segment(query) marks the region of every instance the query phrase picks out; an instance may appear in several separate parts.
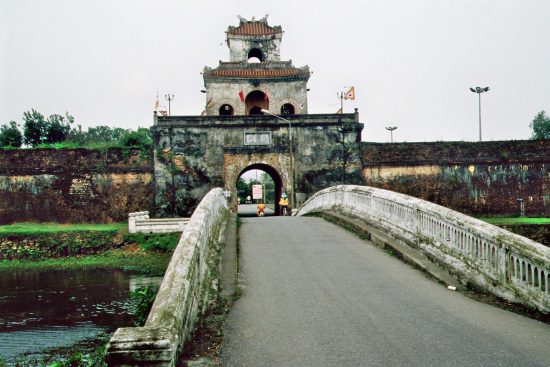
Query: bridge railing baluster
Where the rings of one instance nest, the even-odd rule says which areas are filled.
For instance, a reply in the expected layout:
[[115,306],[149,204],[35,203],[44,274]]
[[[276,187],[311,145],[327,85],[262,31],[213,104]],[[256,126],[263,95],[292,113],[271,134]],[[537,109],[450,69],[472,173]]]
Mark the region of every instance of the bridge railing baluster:
[[443,260],[450,255],[460,264],[459,269],[475,281],[501,296],[515,301],[522,301],[546,311],[550,311],[550,249],[538,243],[433,203],[401,194],[381,189],[363,186],[343,185],[323,190],[315,194],[300,207],[295,215],[301,215],[314,211],[335,210],[362,218],[371,224],[382,226],[389,231],[420,245],[422,249]]

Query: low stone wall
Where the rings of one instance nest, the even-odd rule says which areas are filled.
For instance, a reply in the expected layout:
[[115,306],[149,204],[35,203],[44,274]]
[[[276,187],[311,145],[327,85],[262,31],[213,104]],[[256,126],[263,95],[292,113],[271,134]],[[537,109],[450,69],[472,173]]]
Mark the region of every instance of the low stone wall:
[[162,233],[183,232],[190,219],[188,218],[165,218],[153,219],[149,218],[149,211],[143,211],[141,212],[129,213],[128,218],[128,225],[129,233]]
[[336,186],[320,191],[310,198],[298,211],[296,215],[332,210],[361,219],[370,224],[383,229],[391,235],[427,253],[429,257],[446,266],[463,281],[472,283],[510,301],[522,303],[536,308],[544,312],[550,312],[550,249],[536,242],[444,207],[413,197],[377,188],[349,185],[351,186]]
[[191,334],[198,319],[209,307],[217,295],[220,254],[225,237],[225,228],[229,212],[226,199],[221,188],[210,190],[197,207],[183,233],[166,272],[152,309],[144,326],[140,327],[119,328],[112,337],[107,347],[106,361],[111,366],[175,366],[178,353]]

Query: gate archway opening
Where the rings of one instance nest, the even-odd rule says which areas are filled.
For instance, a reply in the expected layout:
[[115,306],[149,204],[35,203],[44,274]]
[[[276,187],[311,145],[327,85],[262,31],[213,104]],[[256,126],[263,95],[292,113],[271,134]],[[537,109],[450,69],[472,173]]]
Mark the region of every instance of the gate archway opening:
[[[271,166],[264,164],[254,164],[247,167],[240,172],[236,184],[236,190],[238,205],[238,212],[239,216],[256,216],[257,205],[260,200],[266,204],[265,216],[279,215],[279,202],[283,189],[282,180],[280,174]],[[262,185],[263,199],[253,199],[252,185],[257,184]]]
[[269,99],[267,95],[263,92],[259,90],[254,90],[247,95],[245,101],[246,111],[246,115],[262,114],[261,109],[269,110]]

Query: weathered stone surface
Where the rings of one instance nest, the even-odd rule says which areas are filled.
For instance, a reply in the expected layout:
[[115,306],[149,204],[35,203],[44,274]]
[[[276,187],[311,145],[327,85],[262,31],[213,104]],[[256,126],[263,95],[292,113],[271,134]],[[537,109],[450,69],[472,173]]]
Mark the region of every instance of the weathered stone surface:
[[365,186],[336,186],[321,191],[312,196],[298,211],[297,215],[328,210],[334,210],[363,220],[382,229],[391,235],[427,253],[432,258],[447,267],[464,281],[473,283],[503,298],[535,307],[544,312],[550,312],[550,248],[515,234],[452,210],[426,201],[402,194]]
[[[239,27],[229,27],[226,33],[229,50],[229,62],[220,62],[217,68],[204,67],[203,73],[206,102],[204,114],[213,116],[222,115],[249,115],[254,107],[257,107],[255,113],[258,114],[260,108],[283,114],[307,114],[307,82],[310,76],[310,72],[308,67],[297,68],[292,65],[292,61],[281,61],[280,54],[280,45],[283,33],[280,26],[270,27],[266,18],[259,20],[254,19],[249,21],[241,17]],[[290,107],[290,111],[284,109]]]
[[406,143],[385,144],[364,142],[361,146],[362,152],[363,177],[366,185],[382,188],[421,198],[468,214],[479,215],[520,215],[520,205],[517,199],[522,199],[525,204],[525,214],[529,216],[550,216],[550,140],[542,141],[529,141],[459,142]]
[[[235,209],[237,204],[236,185],[239,176],[249,169],[262,169],[272,176],[276,185],[276,196],[284,190],[290,195],[292,183],[292,172],[289,141],[289,124],[272,116],[255,115],[251,116],[189,116],[157,117],[153,129],[155,153],[156,202],[160,212],[170,216],[187,216],[209,188],[222,186],[231,193],[231,207]],[[292,132],[292,150],[296,192],[298,201],[331,184],[341,183],[344,178],[347,182],[361,183],[361,164],[357,151],[363,125],[358,122],[358,114],[351,114],[300,115],[284,116],[290,121]],[[267,133],[270,138],[264,143],[246,145],[245,135],[249,133]],[[345,146],[346,150],[345,158],[341,155]],[[345,178],[343,174],[344,161],[346,169]]]
[[128,229],[129,233],[160,233],[183,232],[185,227],[189,221],[189,218],[171,218],[149,219],[149,211],[144,211],[140,212],[128,213]]
[[76,222],[107,222],[124,221],[128,213],[144,208],[149,210],[154,187],[152,160],[143,155],[141,151],[114,148],[106,150],[64,149],[0,150],[0,224],[21,221]]
[[178,352],[191,334],[197,320],[209,307],[218,295],[220,250],[225,238],[225,227],[229,213],[226,199],[221,188],[210,190],[201,202],[193,214],[183,233],[164,276],[161,286],[144,327],[138,328],[120,328],[113,336],[107,347],[107,361],[110,366],[174,366]]

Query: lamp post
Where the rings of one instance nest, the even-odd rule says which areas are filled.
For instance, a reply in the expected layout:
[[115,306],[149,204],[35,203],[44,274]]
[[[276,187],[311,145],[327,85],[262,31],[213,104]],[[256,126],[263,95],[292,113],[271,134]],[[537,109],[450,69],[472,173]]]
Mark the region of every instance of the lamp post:
[[290,204],[291,208],[294,208],[295,202],[295,176],[293,160],[292,135],[292,128],[291,121],[287,119],[275,114],[267,109],[261,109],[261,112],[264,114],[270,115],[288,123],[289,137],[289,150],[290,160],[291,182],[291,191],[290,200],[291,200]]
[[173,101],[175,96],[172,94],[167,94],[166,93],[165,98],[168,102],[168,114],[170,117],[171,113],[171,101]]
[[481,143],[482,139],[482,135],[481,118],[481,94],[490,90],[490,88],[488,87],[480,88],[482,87],[476,87],[474,88],[470,88],[470,91],[478,94],[478,98],[479,118],[479,140]]
[[385,126],[386,130],[390,131],[390,142],[393,143],[393,131],[397,129],[399,127],[395,126],[392,126],[394,127],[386,127]]

